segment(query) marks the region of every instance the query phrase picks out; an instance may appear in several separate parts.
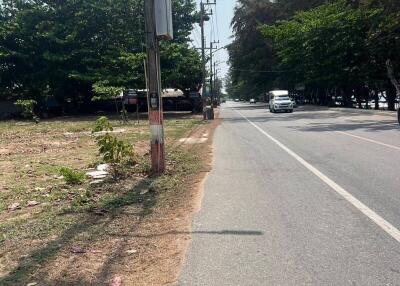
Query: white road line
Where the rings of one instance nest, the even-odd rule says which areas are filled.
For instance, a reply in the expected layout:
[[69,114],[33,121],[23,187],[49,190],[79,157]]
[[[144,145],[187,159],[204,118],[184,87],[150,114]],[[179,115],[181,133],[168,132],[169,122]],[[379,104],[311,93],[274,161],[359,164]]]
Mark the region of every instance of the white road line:
[[397,150],[400,150],[400,147],[388,144],[382,142],[367,138],[359,136],[349,133],[341,131],[334,131],[337,133],[345,135],[356,138],[362,140],[372,143],[374,143],[380,145]]
[[375,223],[392,237],[400,243],[400,231],[395,227],[364,204],[340,186],[320,171],[294,152],[279,141],[266,132],[257,125],[251,121],[240,112],[236,111],[239,114],[258,130],[294,158],[305,167],[324,182],[355,207]]

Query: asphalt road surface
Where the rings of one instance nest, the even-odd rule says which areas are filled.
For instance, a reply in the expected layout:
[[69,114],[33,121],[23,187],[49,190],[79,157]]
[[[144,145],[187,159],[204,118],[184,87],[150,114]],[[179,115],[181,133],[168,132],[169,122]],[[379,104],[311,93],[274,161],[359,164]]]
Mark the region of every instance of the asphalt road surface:
[[215,133],[213,169],[206,180],[202,207],[193,224],[192,240],[178,285],[394,285],[400,285],[400,129],[396,122],[395,113],[309,107],[300,107],[293,113],[270,114],[265,105],[227,102],[222,108],[221,115],[224,120]]

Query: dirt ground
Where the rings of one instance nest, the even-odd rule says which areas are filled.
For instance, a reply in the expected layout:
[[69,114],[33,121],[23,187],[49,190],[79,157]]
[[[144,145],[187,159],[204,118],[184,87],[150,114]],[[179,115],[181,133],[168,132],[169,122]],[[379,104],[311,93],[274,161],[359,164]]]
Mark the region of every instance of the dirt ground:
[[[167,171],[163,176],[155,178],[147,175],[149,166],[147,122],[143,120],[138,124],[123,125],[116,119],[111,121],[116,130],[124,130],[117,137],[133,142],[140,159],[138,164],[128,169],[123,177],[118,180],[108,180],[99,186],[90,184],[88,180],[77,186],[65,185],[57,172],[59,166],[68,166],[78,170],[85,170],[98,164],[95,141],[90,135],[90,127],[96,118],[65,119],[46,122],[34,126],[30,123],[20,122],[0,123],[0,273],[0,285],[79,285],[159,285],[168,285],[176,282],[190,237],[190,228],[192,217],[200,205],[203,180],[210,168],[212,133],[220,120],[203,124],[199,118],[188,115],[175,115],[166,120],[167,147]],[[182,138],[207,138],[194,144]],[[17,202],[20,207],[12,211],[8,208]],[[39,204],[30,207],[32,200]]]

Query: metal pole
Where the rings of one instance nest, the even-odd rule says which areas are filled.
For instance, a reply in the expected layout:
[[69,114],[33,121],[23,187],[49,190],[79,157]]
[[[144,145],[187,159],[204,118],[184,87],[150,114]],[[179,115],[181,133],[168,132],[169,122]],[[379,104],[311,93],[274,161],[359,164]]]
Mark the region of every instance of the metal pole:
[[154,7],[154,0],[144,0],[145,10],[145,25],[146,37],[147,55],[146,68],[147,88],[148,110],[150,127],[151,143],[151,160],[153,173],[160,174],[165,171],[165,158],[164,135],[163,118],[161,84],[161,78],[159,54],[159,46],[156,34]]

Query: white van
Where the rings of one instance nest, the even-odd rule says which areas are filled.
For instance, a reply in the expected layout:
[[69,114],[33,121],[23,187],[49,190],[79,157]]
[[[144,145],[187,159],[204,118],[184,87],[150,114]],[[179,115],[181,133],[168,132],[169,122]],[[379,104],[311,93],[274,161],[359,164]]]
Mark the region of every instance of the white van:
[[274,113],[279,111],[288,112],[293,112],[293,108],[294,106],[293,102],[290,98],[289,96],[289,92],[286,90],[275,90],[269,92],[269,109],[271,113]]

